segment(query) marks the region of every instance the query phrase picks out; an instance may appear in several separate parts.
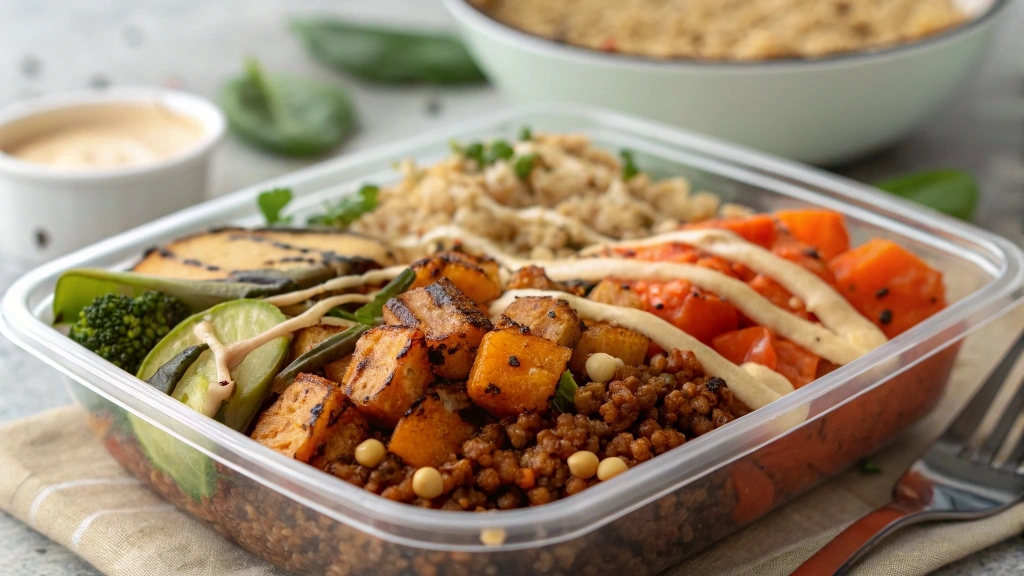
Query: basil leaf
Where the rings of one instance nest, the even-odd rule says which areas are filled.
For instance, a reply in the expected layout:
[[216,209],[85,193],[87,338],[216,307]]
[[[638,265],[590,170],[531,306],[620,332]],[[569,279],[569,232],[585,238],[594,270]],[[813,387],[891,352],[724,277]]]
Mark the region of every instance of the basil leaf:
[[532,129],[528,126],[523,126],[520,131],[519,136],[519,141],[529,141],[533,139]]
[[249,60],[243,75],[228,80],[222,88],[218,99],[233,133],[246,142],[269,151],[288,156],[308,156],[323,153],[335,147],[354,131],[354,114],[347,94],[335,86],[312,80],[266,75],[256,61]]
[[569,370],[566,370],[562,375],[558,383],[553,397],[552,402],[557,409],[564,413],[575,410],[574,399],[578,386]]
[[373,326],[379,323],[383,308],[387,301],[396,296],[405,292],[416,278],[416,274],[410,269],[406,269],[377,293],[371,301],[355,311],[354,315],[357,321],[368,326]]
[[514,171],[520,180],[526,180],[529,176],[535,164],[536,158],[536,154],[532,153],[528,153],[517,158],[513,166]]
[[286,205],[291,201],[293,196],[290,188],[276,188],[271,190],[265,191],[260,193],[257,199],[258,206],[263,214],[268,225],[272,225],[280,223],[287,223],[291,221],[291,217],[282,217],[281,212]]
[[374,185],[364,185],[356,193],[340,198],[337,202],[325,204],[325,213],[309,217],[307,221],[308,225],[318,225],[329,226],[341,229],[345,228],[361,216],[377,208],[379,188]]
[[319,61],[364,80],[386,83],[398,83],[415,82],[435,84],[453,84],[485,81],[484,76],[458,38],[452,35],[438,32],[405,31],[329,18],[295,19],[291,25],[292,30],[303,42],[310,53]]
[[510,144],[503,140],[492,142],[488,150],[487,164],[492,164],[498,160],[510,160],[514,154],[514,150]]
[[635,163],[633,152],[627,150],[623,150],[619,152],[623,162],[622,169],[622,177],[625,182],[636,176],[640,172]]
[[980,196],[978,184],[971,174],[964,171],[948,169],[940,169],[894,177],[874,184],[878,188],[944,213],[965,220],[971,220]]

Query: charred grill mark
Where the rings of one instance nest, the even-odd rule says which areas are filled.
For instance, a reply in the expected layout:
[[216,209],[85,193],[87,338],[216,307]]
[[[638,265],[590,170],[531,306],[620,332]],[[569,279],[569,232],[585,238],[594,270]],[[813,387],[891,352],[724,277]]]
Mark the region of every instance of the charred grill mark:
[[424,288],[437,307],[451,307],[459,314],[461,318],[474,327],[486,330],[492,329],[492,324],[483,314],[473,301],[464,294],[447,278],[442,278]]
[[441,347],[434,349],[428,349],[428,359],[431,364],[435,366],[443,365],[445,362],[443,351]]
[[400,298],[394,298],[385,303],[385,308],[389,311],[399,320],[400,324],[407,326],[419,326],[419,320],[412,311],[405,304]]
[[492,394],[500,394],[502,389],[491,382],[485,389],[485,393]]
[[324,409],[324,401],[322,400],[310,409],[310,413],[311,417],[309,421],[309,426],[315,426],[316,423]]

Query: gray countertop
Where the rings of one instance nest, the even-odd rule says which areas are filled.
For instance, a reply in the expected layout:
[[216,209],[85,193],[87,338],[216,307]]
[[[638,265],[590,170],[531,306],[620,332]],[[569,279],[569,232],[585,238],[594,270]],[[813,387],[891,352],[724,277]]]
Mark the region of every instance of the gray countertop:
[[[507,102],[491,88],[369,87],[340,77],[310,61],[285,28],[287,14],[329,12],[424,25],[449,26],[449,19],[437,0],[291,0],[218,0],[107,0],[99,3],[70,0],[0,0],[0,106],[42,92],[106,85],[169,85],[212,97],[223,78],[237,72],[245,55],[258,56],[267,69],[327,78],[346,85],[353,92],[362,128],[337,154],[364,148],[489,111]],[[1003,16],[1002,29],[990,57],[951,102],[902,143],[835,171],[867,182],[902,172],[933,167],[955,167],[969,170],[978,177],[984,195],[977,219],[984,227],[1020,242],[1024,236],[1024,22],[1024,2],[1016,2]],[[61,377],[53,370],[0,337],[0,423],[71,402]],[[64,576],[97,573],[74,554],[0,512],[0,572]],[[220,194],[297,169],[310,161],[287,160],[252,151],[229,139],[216,154],[210,193]],[[1024,573],[1024,542],[1019,536],[938,571],[943,576]],[[0,261],[0,287],[6,286],[24,270],[14,263]]]

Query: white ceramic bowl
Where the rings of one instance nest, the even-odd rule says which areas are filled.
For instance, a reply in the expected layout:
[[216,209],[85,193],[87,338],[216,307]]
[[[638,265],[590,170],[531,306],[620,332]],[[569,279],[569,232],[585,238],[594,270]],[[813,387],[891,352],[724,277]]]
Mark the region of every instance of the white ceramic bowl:
[[202,135],[186,149],[158,162],[120,168],[61,170],[45,165],[23,161],[0,151],[0,254],[24,262],[41,262],[202,201],[205,195],[210,154],[224,134],[225,120],[219,109],[203,98],[182,92],[157,88],[109,88],[49,95],[22,101],[0,110],[0,142],[34,130],[34,126],[56,122],[55,115],[76,109],[115,104],[158,104],[169,110],[196,120],[203,128]]
[[595,104],[648,117],[751,146],[783,156],[820,165],[849,160],[897,141],[937,109],[979,62],[991,40],[998,17],[1011,0],[996,0],[984,13],[958,28],[915,42],[872,52],[862,52],[811,60],[793,59],[758,62],[703,62],[692,60],[661,60],[618,54],[609,54],[562,44],[522,32],[488,17],[462,0],[445,0],[472,54],[494,84],[515,101],[557,101]]

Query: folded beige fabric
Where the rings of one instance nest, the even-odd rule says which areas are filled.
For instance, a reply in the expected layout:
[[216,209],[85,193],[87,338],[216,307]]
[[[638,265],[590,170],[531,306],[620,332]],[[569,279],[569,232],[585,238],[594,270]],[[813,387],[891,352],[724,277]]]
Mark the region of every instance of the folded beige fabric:
[[[106,574],[187,575],[227,574],[250,575],[278,574],[282,571],[235,546],[198,521],[172,507],[119,467],[87,428],[82,410],[71,407],[53,410],[0,428],[0,507],[75,552]],[[875,476],[849,471],[668,572],[674,576],[688,574],[757,575],[786,575],[835,534],[859,516],[888,501],[893,482],[942,429],[1011,344],[1024,322],[1024,308],[1004,317],[971,337],[963,348],[945,399],[931,416],[873,459],[883,471]],[[974,522],[931,524],[906,529],[879,546],[853,573],[859,575],[921,575],[1024,531],[1024,504],[989,519]]]

